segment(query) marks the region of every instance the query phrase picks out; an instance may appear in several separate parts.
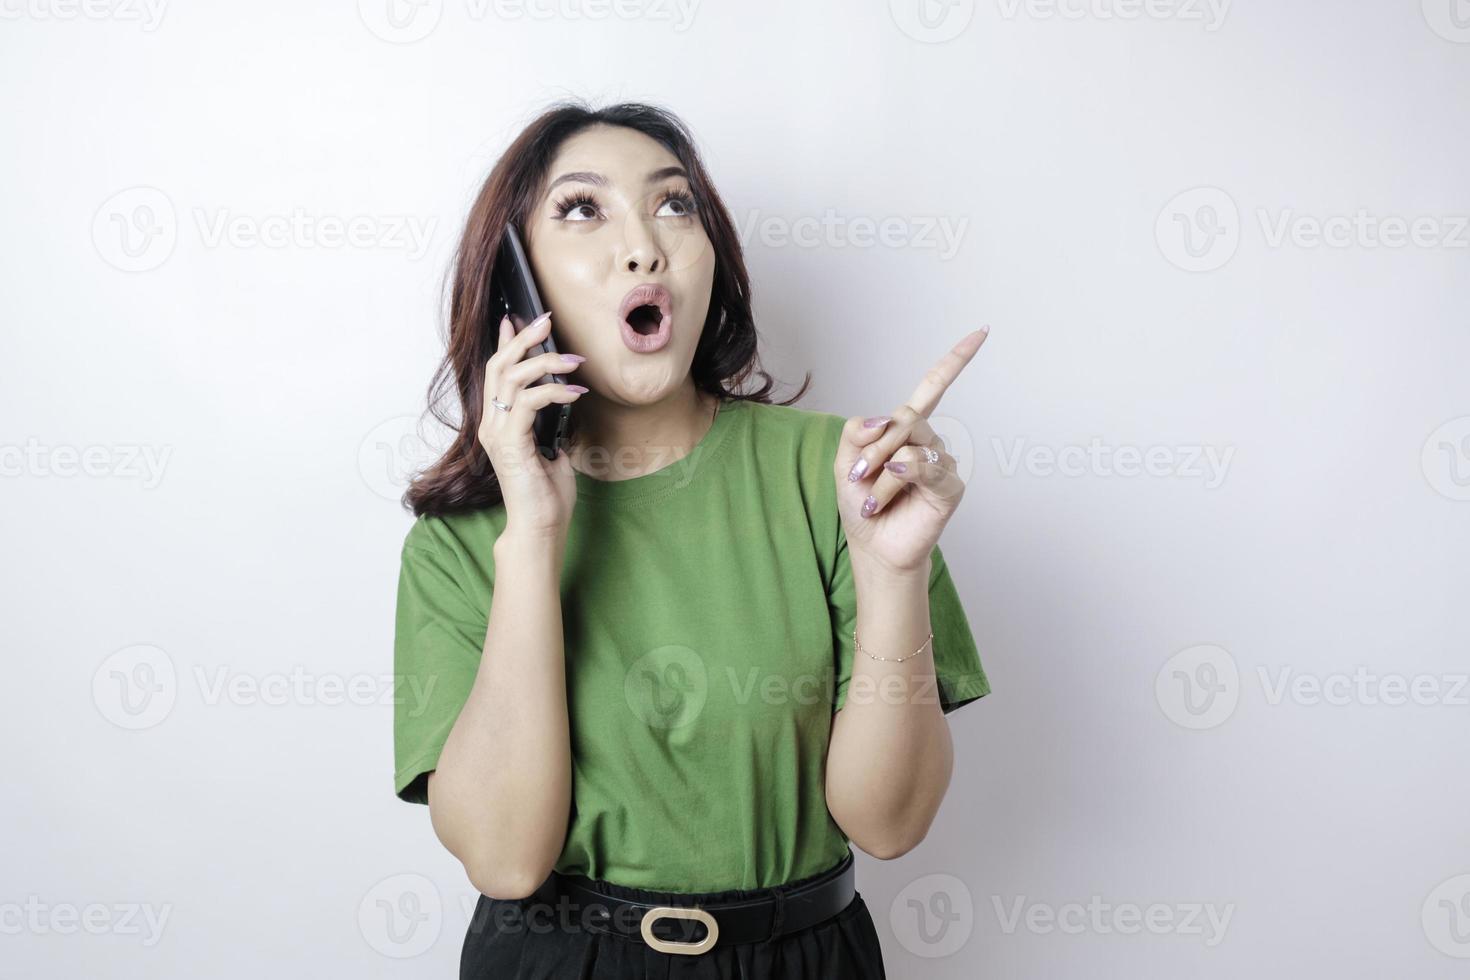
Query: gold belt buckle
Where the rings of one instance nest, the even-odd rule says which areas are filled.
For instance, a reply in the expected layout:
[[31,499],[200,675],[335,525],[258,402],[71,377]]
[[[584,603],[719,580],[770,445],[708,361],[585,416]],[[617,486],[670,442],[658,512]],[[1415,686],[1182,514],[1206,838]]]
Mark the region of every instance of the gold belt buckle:
[[[641,919],[640,930],[644,941],[651,947],[662,952],[692,955],[704,953],[715,945],[718,935],[718,923],[707,911],[697,907],[684,908],[660,906],[648,910]],[[690,919],[704,923],[708,931],[703,939],[695,943],[663,940],[653,935],[652,926],[660,918],[671,918]]]

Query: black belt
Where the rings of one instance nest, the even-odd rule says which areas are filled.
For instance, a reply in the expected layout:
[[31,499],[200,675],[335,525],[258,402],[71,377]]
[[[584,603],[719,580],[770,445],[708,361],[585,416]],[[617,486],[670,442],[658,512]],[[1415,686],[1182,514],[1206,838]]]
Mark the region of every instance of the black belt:
[[554,872],[533,896],[533,900],[556,902],[561,898],[584,908],[580,916],[587,930],[623,936],[664,952],[692,955],[706,952],[717,944],[737,944],[768,941],[821,923],[847,908],[856,897],[853,855],[850,849],[836,867],[800,885],[770,888],[771,895],[750,899],[694,905],[668,905],[633,901],[598,890],[592,878]]

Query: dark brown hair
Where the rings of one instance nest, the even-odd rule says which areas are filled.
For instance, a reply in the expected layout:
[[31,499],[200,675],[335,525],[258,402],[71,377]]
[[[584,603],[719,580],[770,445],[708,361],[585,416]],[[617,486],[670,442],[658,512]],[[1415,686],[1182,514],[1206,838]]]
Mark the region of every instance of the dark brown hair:
[[[445,355],[428,388],[428,412],[458,434],[441,458],[414,479],[401,500],[418,517],[487,508],[502,503],[501,491],[477,434],[483,406],[484,366],[498,345],[498,321],[505,311],[505,299],[491,275],[507,221],[524,229],[556,152],[565,140],[596,123],[623,126],[642,132],[670,150],[688,173],[696,212],[715,251],[716,263],[709,312],[689,371],[697,389],[718,397],[771,404],[772,377],[760,367],[747,272],[734,223],[713,185],[685,125],[668,110],[641,103],[622,103],[596,110],[576,99],[555,103],[520,133],[495,164],[470,209],[454,262]],[[458,422],[445,412],[452,384],[461,409]],[[737,390],[754,375],[764,379],[760,388],[744,394]],[[804,395],[812,377],[809,371],[799,391],[781,405],[790,405]]]

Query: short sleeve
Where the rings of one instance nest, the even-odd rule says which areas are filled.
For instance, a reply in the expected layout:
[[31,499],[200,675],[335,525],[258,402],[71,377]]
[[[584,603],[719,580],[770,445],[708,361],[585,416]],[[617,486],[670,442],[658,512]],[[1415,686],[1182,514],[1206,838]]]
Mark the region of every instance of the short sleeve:
[[[931,554],[931,568],[928,588],[935,671],[942,712],[946,714],[989,693],[990,687],[961,601],[940,548],[936,545]],[[856,599],[845,534],[841,534],[829,597],[834,633],[835,668],[834,713],[843,707],[851,678],[854,651],[852,634],[856,619]]]
[[447,560],[441,550],[405,543],[401,554],[394,636],[394,722],[395,794],[405,802],[427,803],[427,774],[435,768],[441,750],[473,686],[482,654],[489,612],[488,605],[470,601],[454,571],[454,560]]

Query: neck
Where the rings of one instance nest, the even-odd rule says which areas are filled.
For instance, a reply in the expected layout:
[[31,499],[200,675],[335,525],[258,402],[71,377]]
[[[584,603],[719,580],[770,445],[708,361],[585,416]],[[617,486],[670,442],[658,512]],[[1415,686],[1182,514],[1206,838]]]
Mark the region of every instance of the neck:
[[686,456],[709,431],[717,410],[717,398],[695,388],[691,380],[659,402],[645,405],[630,405],[612,402],[588,392],[577,402],[577,434],[568,450],[574,469],[596,479],[612,482],[637,477],[662,468]]

